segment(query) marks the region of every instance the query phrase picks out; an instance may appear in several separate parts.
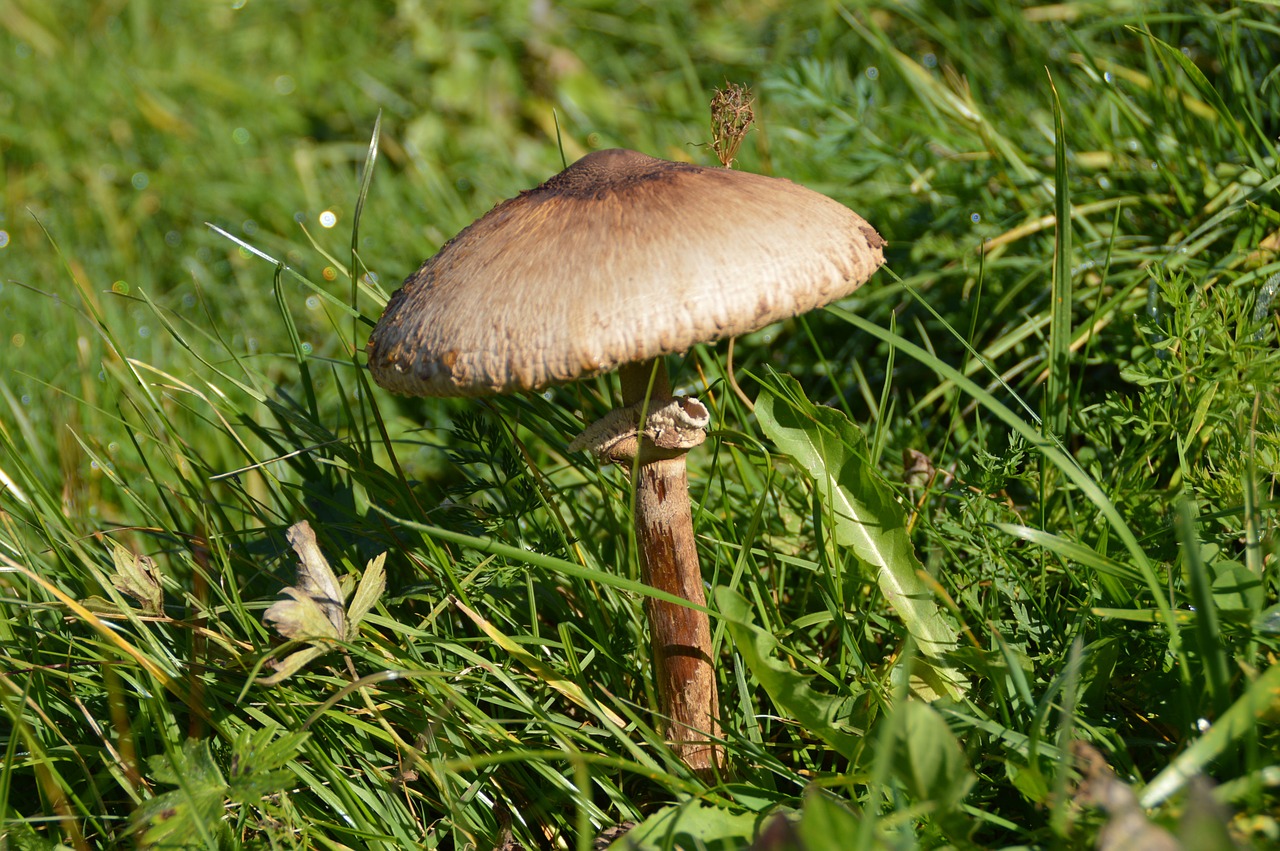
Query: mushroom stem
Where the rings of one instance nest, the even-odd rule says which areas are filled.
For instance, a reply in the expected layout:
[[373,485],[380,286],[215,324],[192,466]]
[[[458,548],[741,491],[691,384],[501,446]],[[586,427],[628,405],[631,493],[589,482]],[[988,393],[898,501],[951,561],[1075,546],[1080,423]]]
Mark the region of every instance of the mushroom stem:
[[655,359],[651,359],[622,365],[619,369],[620,388],[624,406],[640,403],[645,399],[652,380],[652,388],[650,410],[654,407],[653,403],[654,399],[660,404],[671,397],[669,378],[664,359],[660,357]]
[[[650,598],[646,602],[661,710],[668,720],[665,735],[679,757],[697,774],[708,777],[723,766],[723,749],[709,741],[720,737],[717,694],[712,657],[710,622],[705,612]],[[705,607],[706,600],[693,530],[685,456],[688,448],[662,448],[641,436],[638,447],[639,459],[635,475],[635,523],[643,580],[648,585]],[[653,384],[648,411],[659,409],[672,400],[665,365],[659,360],[655,369],[652,361],[622,367],[621,376],[624,406],[643,402],[653,376]]]

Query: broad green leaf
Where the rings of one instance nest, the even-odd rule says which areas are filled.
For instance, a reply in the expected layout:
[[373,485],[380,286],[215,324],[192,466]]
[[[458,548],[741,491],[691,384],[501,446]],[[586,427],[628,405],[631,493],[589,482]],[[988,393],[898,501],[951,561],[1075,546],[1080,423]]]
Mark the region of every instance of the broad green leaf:
[[1254,619],[1251,625],[1253,629],[1259,632],[1267,634],[1280,634],[1280,604],[1276,604],[1259,613]]
[[274,771],[254,773],[233,782],[228,789],[228,798],[234,801],[256,805],[264,798],[281,792],[296,784],[298,779],[296,774],[289,770],[283,769]]
[[36,820],[25,818],[18,814],[17,810],[9,806],[2,806],[0,810],[0,817],[6,828],[5,840],[8,844],[6,851],[70,851],[72,846],[57,840],[36,833],[36,825],[43,829],[43,824]]
[[1215,606],[1220,610],[1228,612],[1245,611],[1256,616],[1265,602],[1265,591],[1261,579],[1243,564],[1233,560],[1221,560],[1212,566],[1213,578],[1211,591]]
[[[928,686],[937,693],[957,700],[967,688],[959,672],[942,660],[945,654],[957,646],[958,629],[937,605],[929,588],[921,577],[924,570],[915,553],[906,528],[906,512],[894,497],[892,490],[868,461],[865,435],[839,411],[810,403],[796,381],[788,376],[775,376],[781,390],[761,394],[755,413],[766,435],[812,477],[829,516],[835,543],[850,548],[857,557],[875,571],[879,589],[906,627],[933,671]],[[923,698],[931,696],[925,691],[918,691]]]
[[1012,785],[1030,801],[1039,804],[1046,802],[1051,794],[1050,781],[1038,768],[1024,764],[1016,759],[1010,758],[1005,761],[1005,773]]
[[798,674],[781,658],[779,644],[774,636],[755,625],[749,604],[744,597],[727,587],[717,587],[715,591],[715,599],[738,652],[742,654],[747,666],[762,685],[780,711],[798,721],[805,729],[819,737],[847,759],[853,760],[858,741],[853,732],[836,720],[842,700],[815,691],[810,685],[812,679]]
[[833,798],[831,793],[816,786],[810,786],[805,792],[801,816],[798,826],[798,833],[808,851],[847,851],[851,846],[851,839],[857,835],[859,827],[859,817],[843,803]]
[[228,800],[252,806],[288,788],[298,780],[295,773],[279,768],[294,757],[309,733],[290,733],[278,736],[279,727],[240,732],[232,749],[229,778],[223,774],[212,754],[209,739],[187,740],[173,758],[163,753],[147,760],[153,782],[180,787],[143,803],[133,814],[133,828],[140,836],[139,847],[178,848],[208,848],[210,839],[226,839]]
[[748,845],[755,835],[760,815],[750,812],[735,812],[700,801],[692,801],[663,808],[632,828],[609,847],[621,851],[666,851],[670,849],[705,849],[709,851],[738,851]]
[[286,790],[297,781],[297,774],[281,767],[296,757],[299,749],[310,734],[305,732],[280,733],[282,728],[273,726],[267,728],[243,731],[238,736],[232,750],[228,796],[232,800],[252,805],[259,803],[263,798]]
[[908,700],[898,706],[900,728],[899,747],[895,750],[894,773],[918,802],[930,802],[941,810],[951,810],[960,804],[976,780],[968,765],[963,749],[942,716],[927,704],[917,700]]

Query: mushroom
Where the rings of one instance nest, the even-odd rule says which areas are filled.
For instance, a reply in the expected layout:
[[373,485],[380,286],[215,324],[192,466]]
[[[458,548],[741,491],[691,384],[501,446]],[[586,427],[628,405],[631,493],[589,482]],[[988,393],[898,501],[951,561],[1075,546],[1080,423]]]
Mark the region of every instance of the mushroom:
[[[391,391],[413,395],[460,396],[528,391],[618,369],[623,406],[588,428],[571,446],[634,470],[635,528],[645,583],[706,608],[693,530],[684,454],[703,441],[710,414],[698,399],[672,395],[663,357],[702,343],[739,335],[832,302],[859,287],[883,262],[884,240],[865,220],[837,202],[784,179],[660,160],[627,149],[592,152],[541,185],[500,204],[448,242],[394,293],[368,342],[368,364],[375,381]],[[704,611],[651,598],[645,602],[667,741],[689,767],[704,777],[723,766],[709,618]]]

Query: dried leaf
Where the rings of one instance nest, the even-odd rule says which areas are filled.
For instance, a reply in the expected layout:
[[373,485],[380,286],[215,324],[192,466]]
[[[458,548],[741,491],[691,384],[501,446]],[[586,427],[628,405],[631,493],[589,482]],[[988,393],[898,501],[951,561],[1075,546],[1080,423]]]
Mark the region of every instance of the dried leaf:
[[288,599],[278,601],[268,608],[264,615],[264,620],[276,628],[281,635],[290,640],[319,640],[344,638],[338,633],[338,628],[328,616],[327,611],[313,598],[307,595],[299,587],[287,587],[282,592]]
[[[287,639],[308,642],[309,646],[300,649],[275,664],[276,672],[257,681],[262,685],[274,685],[294,674],[306,664],[328,652],[330,643],[354,639],[360,623],[381,597],[385,589],[384,553],[371,560],[367,565],[348,612],[344,611],[342,587],[319,548],[314,532],[306,521],[301,521],[288,529],[287,537],[299,558],[296,585],[287,587],[281,593],[286,599],[277,600],[264,614],[264,620]],[[348,590],[352,577],[346,577]]]
[[116,589],[138,601],[147,614],[158,615],[163,613],[163,590],[160,583],[160,574],[154,560],[149,557],[135,554],[120,544],[116,543],[113,550],[113,559],[115,571],[109,578]]
[[951,471],[939,470],[928,455],[912,448],[906,448],[903,452],[904,475],[903,480],[907,487],[917,491],[922,488],[935,487],[942,491],[949,488],[954,481],[954,476]]
[[336,636],[345,636],[345,618],[343,608],[344,598],[337,579],[319,547],[314,532],[306,520],[292,525],[287,532],[287,538],[300,559],[297,574],[296,588],[319,605],[336,630]]
[[726,82],[725,88],[716,90],[710,104],[712,119],[712,148],[724,167],[731,167],[736,157],[737,152],[755,119],[753,108],[754,99],[748,86]]
[[1087,743],[1076,741],[1072,747],[1082,776],[1077,793],[1077,800],[1081,803],[1094,805],[1106,812],[1108,818],[1098,835],[1098,848],[1102,851],[1119,851],[1124,848],[1133,851],[1181,851],[1182,846],[1169,832],[1148,820],[1133,790],[1116,776],[1101,753]]

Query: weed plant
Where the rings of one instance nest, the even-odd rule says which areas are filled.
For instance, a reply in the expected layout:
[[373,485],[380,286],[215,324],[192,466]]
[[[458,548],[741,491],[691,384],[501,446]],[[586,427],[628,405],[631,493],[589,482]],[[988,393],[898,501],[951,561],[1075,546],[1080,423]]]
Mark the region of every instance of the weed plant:
[[[1276,320],[1280,18],[1268,4],[617,2],[292,3],[18,3],[0,4],[0,150],[6,178],[0,229],[0,847],[551,848],[632,847],[730,848],[1137,847],[1171,829],[1187,848],[1273,847],[1279,840],[1277,478],[1280,473],[1280,325]],[[360,369],[363,340],[397,282],[470,220],[592,148],[623,146],[712,165],[705,104],[726,79],[752,85],[759,124],[738,153],[738,167],[796,179],[857,209],[889,239],[887,269],[840,305],[739,339],[732,370],[757,409],[728,391],[725,347],[698,347],[671,366],[713,408],[714,432],[690,461],[699,547],[711,595],[730,776],[704,784],[670,756],[659,737],[624,473],[565,452],[570,436],[611,404],[607,377],[522,398],[452,401],[390,398]],[[296,673],[264,685],[275,664],[312,643],[283,640],[263,618],[298,568],[285,531],[303,520],[350,587],[385,553],[386,593]],[[861,505],[910,534],[887,571],[916,583],[916,610],[885,594],[885,569],[842,537],[843,505]],[[946,660],[954,686],[922,685],[918,640],[929,625],[959,638]]]

